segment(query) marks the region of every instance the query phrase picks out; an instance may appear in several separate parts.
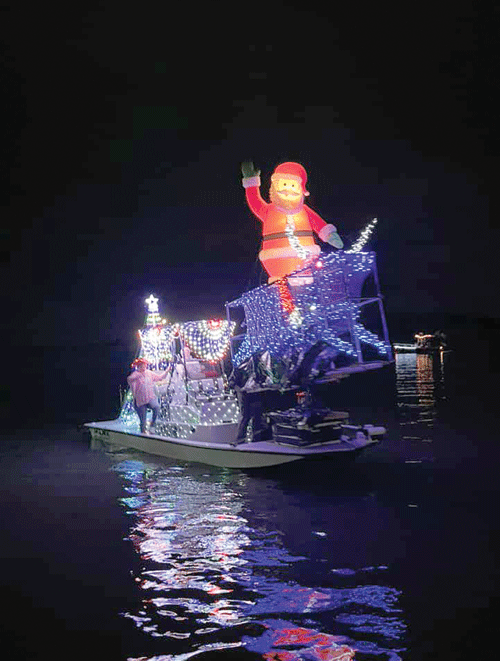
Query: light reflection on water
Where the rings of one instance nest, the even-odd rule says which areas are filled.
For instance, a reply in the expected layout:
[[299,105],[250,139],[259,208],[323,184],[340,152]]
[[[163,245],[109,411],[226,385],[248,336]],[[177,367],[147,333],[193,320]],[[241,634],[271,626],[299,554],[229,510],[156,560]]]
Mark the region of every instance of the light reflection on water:
[[[388,521],[388,510],[372,495],[353,498],[344,509],[333,497],[318,501],[317,490],[285,493],[279,481],[261,479],[243,472],[158,461],[140,454],[115,456],[114,469],[122,476],[125,493],[121,501],[131,519],[129,540],[143,563],[135,578],[140,597],[136,605],[123,612],[123,616],[158,646],[155,655],[129,657],[130,661],[182,661],[210,651],[230,658],[236,649],[270,661],[347,661],[351,659],[405,659],[407,628],[400,604],[401,591],[388,583],[392,559],[398,557],[398,525]],[[396,360],[397,421],[402,441],[397,457],[410,464],[432,461],[441,403],[445,400],[446,355],[398,354]],[[392,538],[387,541],[386,565],[370,564],[370,553],[360,551],[364,544],[368,550],[378,536],[375,520],[380,530],[391,531]],[[345,546],[344,557],[352,558],[353,567],[335,565],[336,553],[326,553],[319,570],[314,553],[315,538],[331,546]],[[412,499],[407,506],[417,508]]]
[[387,567],[369,567],[359,570],[323,566],[328,580],[321,585],[307,584],[309,558],[289,551],[283,542],[283,532],[263,523],[265,506],[259,514],[259,524],[251,524],[247,508],[257,506],[250,498],[252,477],[244,473],[167,465],[137,458],[119,461],[117,457],[114,469],[121,474],[127,494],[121,501],[132,520],[129,538],[144,565],[135,579],[140,593],[140,604],[124,613],[144,634],[168,643],[161,656],[133,658],[182,661],[203,652],[239,648],[255,653],[267,660],[297,661],[303,659],[330,661],[352,659],[358,651],[364,658],[399,659],[406,628],[398,605],[399,591],[384,584],[383,576]]
[[403,353],[396,355],[396,383],[398,406],[400,413],[400,425],[405,426],[410,425],[423,424],[428,427],[432,427],[437,415],[437,406],[440,401],[445,399],[445,367],[448,354],[443,353],[429,354]]
[[410,353],[396,354],[396,386],[398,422],[401,439],[401,454],[406,457],[406,463],[434,462],[436,449],[434,445],[441,406],[446,399],[445,390],[447,366],[450,357],[449,353],[422,354]]

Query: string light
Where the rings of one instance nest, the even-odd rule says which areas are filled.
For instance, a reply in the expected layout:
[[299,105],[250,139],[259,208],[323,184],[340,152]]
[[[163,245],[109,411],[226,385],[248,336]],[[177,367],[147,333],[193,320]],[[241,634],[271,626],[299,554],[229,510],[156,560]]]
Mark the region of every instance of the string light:
[[286,278],[280,278],[276,283],[282,308],[285,313],[290,314],[292,313],[295,307],[290,291],[288,287]]
[[[168,385],[159,389],[160,416],[157,421],[155,433],[169,437],[189,438],[194,432],[196,426],[236,423],[239,419],[239,406],[234,393],[226,391],[223,377],[187,379],[175,370],[175,339],[180,336],[194,358],[213,364],[222,360],[228,353],[230,340],[237,323],[218,319],[204,320],[179,324],[168,324],[165,320],[161,320],[158,311],[158,299],[151,295],[146,301],[149,310],[144,327],[137,332],[141,343],[140,356],[146,358],[152,366],[158,369],[173,368],[171,378],[167,380]],[[120,419],[127,429],[137,432],[139,428],[138,418],[133,405],[133,398],[130,388],[125,395],[120,414]]]
[[359,322],[362,287],[375,265],[374,253],[350,253],[340,251],[320,256],[321,268],[313,269],[312,284],[295,287],[285,287],[284,282],[277,281],[274,285],[260,287],[244,294],[237,300],[229,303],[228,307],[244,307],[247,332],[233,359],[234,365],[239,365],[257,352],[268,350],[274,358],[282,358],[292,351],[306,351],[319,341],[326,341],[332,348],[349,356],[357,356],[354,341],[371,346],[383,355],[389,355],[386,343]]
[[378,221],[375,217],[371,222],[367,224],[365,228],[361,231],[360,235],[356,241],[346,253],[356,253],[360,252],[367,243],[371,236]]
[[182,338],[195,358],[201,359],[210,363],[216,363],[222,360],[228,352],[230,340],[235,328],[236,323],[225,320],[200,320],[202,321],[189,322],[179,325],[179,331]]
[[178,325],[173,325],[167,326],[163,325],[149,326],[138,331],[141,344],[141,357],[146,358],[149,362],[157,367],[164,366],[172,360],[174,353],[172,345],[176,335],[178,334]]
[[287,215],[286,220],[285,233],[288,239],[290,245],[296,252],[300,259],[306,260],[309,255],[309,253],[304,246],[302,246],[298,238],[295,234],[295,223],[293,215]]
[[159,299],[152,294],[145,300],[147,306],[148,312],[146,319],[146,326],[155,326],[163,322],[162,321],[159,311],[158,303]]
[[[247,331],[240,346],[233,359],[233,364],[237,366],[259,351],[268,351],[272,357],[290,359],[302,356],[312,346],[322,341],[337,353],[355,360],[362,345],[371,347],[382,355],[390,355],[390,346],[359,321],[363,304],[377,300],[376,296],[371,299],[361,298],[363,285],[375,266],[374,253],[361,252],[361,238],[365,243],[378,219],[374,219],[351,250],[324,254],[314,263],[306,267],[309,277],[299,286],[301,271],[294,272],[293,277],[280,279],[272,285],[266,285],[247,292],[226,307],[244,307]],[[149,307],[145,327],[138,332],[141,343],[141,355],[157,368],[173,367],[172,377],[160,396],[161,415],[157,423],[157,434],[188,438],[198,425],[214,425],[238,421],[239,409],[235,394],[225,388],[223,377],[188,379],[179,371],[174,384],[176,340],[178,336],[195,359],[212,364],[219,363],[227,354],[237,324],[233,321],[217,319],[171,324],[160,318],[157,298],[151,295],[146,301]],[[131,392],[127,391],[120,416],[126,427],[138,429],[138,419],[134,410]]]
[[298,308],[295,307],[293,311],[291,313],[289,317],[289,321],[292,327],[296,328],[300,327],[303,322],[303,318]]
[[173,360],[175,349],[173,345],[176,336],[180,336],[195,358],[211,363],[216,363],[222,360],[228,352],[230,339],[234,331],[236,324],[225,320],[216,319],[187,322],[183,324],[168,324],[167,319],[162,319],[159,313],[158,297],[151,294],[145,301],[147,308],[147,315],[144,328],[138,331],[141,344],[141,357],[145,357],[155,368],[164,367]]
[[147,358],[150,364],[158,365],[168,363],[172,360],[175,353],[173,345],[176,336],[180,336],[187,346],[193,357],[211,363],[218,363],[228,354],[230,339],[237,323],[224,320],[202,320],[188,323],[147,327],[138,331],[141,343],[141,357]]

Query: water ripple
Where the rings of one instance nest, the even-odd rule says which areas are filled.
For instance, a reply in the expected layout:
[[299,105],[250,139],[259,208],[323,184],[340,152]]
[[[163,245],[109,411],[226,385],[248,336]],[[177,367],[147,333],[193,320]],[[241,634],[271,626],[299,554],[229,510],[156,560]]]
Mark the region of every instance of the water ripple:
[[433,426],[437,415],[437,407],[439,402],[444,399],[445,367],[445,359],[443,354],[434,355],[405,353],[396,355],[396,383],[398,403],[398,408],[401,414],[401,426],[421,423],[428,428]]
[[[349,661],[359,651],[378,659],[396,659],[396,645],[404,638],[405,626],[398,603],[401,592],[374,579],[388,567],[383,565],[356,570],[334,568],[326,569],[333,584],[321,587],[304,583],[304,570],[294,570],[311,562],[307,556],[292,553],[284,544],[282,531],[262,524],[252,526],[247,515],[246,475],[207,474],[200,476],[177,467],[156,467],[137,461],[127,461],[116,464],[115,469],[124,478],[126,493],[121,502],[132,523],[128,537],[144,566],[135,577],[140,599],[136,607],[122,614],[151,639],[169,640],[169,646],[180,646],[169,655],[136,658],[146,661],[182,661],[208,650],[224,650],[243,646],[250,651],[260,653],[263,659]],[[334,531],[329,531],[323,537],[334,538]]]

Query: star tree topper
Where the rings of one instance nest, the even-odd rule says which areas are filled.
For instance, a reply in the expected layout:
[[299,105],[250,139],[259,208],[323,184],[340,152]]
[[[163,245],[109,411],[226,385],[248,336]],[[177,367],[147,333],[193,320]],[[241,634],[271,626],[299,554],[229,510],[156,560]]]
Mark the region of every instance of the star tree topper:
[[145,301],[145,302],[148,306],[148,312],[153,313],[154,313],[159,311],[158,304],[158,300],[160,299],[156,298],[152,293]]

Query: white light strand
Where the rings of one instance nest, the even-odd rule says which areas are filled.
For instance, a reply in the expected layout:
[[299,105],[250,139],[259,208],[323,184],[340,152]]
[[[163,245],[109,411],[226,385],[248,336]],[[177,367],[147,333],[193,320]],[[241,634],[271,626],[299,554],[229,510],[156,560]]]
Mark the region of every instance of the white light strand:
[[323,340],[340,352],[355,357],[356,351],[352,343],[348,341],[354,323],[354,331],[359,341],[384,354],[388,353],[385,343],[375,334],[368,331],[358,320],[360,308],[356,303],[345,300],[346,296],[355,299],[359,298],[363,282],[374,266],[374,256],[370,253],[347,254],[339,252],[321,256],[321,267],[313,268],[313,284],[290,289],[295,311],[299,310],[300,320],[291,315],[283,317],[278,285],[266,286],[245,293],[238,301],[244,307],[247,326],[247,332],[233,359],[233,364],[239,365],[258,351],[268,350],[274,358],[281,358],[292,349],[305,351],[316,342]]
[[309,256],[309,252],[301,245],[299,240],[295,234],[295,224],[294,219],[292,215],[287,215],[287,219],[286,223],[285,232],[291,247],[295,250],[300,259],[305,260]]
[[150,363],[159,366],[160,362],[169,362],[173,356],[172,345],[174,338],[178,331],[178,325],[160,326],[147,327],[138,331],[141,343],[141,356],[147,358]]
[[360,235],[356,241],[346,253],[355,253],[360,252],[369,240],[379,219],[375,218],[361,231]]
[[199,359],[212,363],[218,362],[224,358],[229,348],[230,339],[236,326],[235,322],[228,323],[226,320],[203,320],[198,322],[186,322],[180,326],[180,334],[194,356]]

